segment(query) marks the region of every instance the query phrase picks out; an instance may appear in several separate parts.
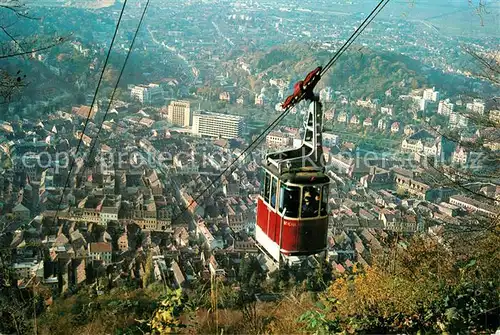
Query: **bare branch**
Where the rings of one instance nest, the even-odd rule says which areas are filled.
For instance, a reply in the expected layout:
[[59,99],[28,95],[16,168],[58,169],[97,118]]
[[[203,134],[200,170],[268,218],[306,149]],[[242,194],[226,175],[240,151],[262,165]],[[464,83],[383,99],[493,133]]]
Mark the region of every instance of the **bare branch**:
[[34,20],[40,20],[40,18],[33,17],[29,15],[28,15],[26,11],[23,12],[22,9],[24,9],[24,4],[21,4],[16,1],[11,1],[9,5],[9,3],[0,4],[0,8],[6,9],[11,11],[15,13],[15,15],[24,18]]
[[9,33],[5,27],[1,26],[0,25],[0,29],[15,43],[24,53],[26,51],[14,37]]
[[0,59],[2,59],[21,56],[29,54],[36,52],[44,51],[56,46],[64,42],[66,40],[62,37],[61,37],[56,40],[56,42],[37,48],[31,49],[33,50],[28,50],[21,52],[8,54],[4,55],[0,55]]
[[477,76],[490,81],[498,86],[500,83],[500,61],[498,56],[484,56],[479,54],[468,46],[462,45],[461,48],[466,53],[473,57],[482,67],[483,74],[474,74]]

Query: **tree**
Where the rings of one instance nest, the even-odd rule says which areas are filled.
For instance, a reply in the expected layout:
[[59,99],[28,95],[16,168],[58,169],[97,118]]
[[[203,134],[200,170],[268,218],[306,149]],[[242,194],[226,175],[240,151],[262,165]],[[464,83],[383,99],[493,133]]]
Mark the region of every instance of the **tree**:
[[416,236],[407,243],[400,242],[397,247],[383,254],[377,255],[372,266],[363,270],[354,267],[352,272],[336,279],[321,297],[324,307],[317,312],[326,314],[322,323],[318,323],[317,327],[335,324],[342,331],[361,333],[383,333],[400,332],[409,333],[428,332],[432,333],[483,332],[495,332],[500,325],[500,319],[497,312],[498,290],[499,281],[495,271],[500,255],[495,251],[500,240],[498,232],[485,231],[480,233],[482,243],[463,247],[462,241],[457,239],[448,239],[442,242],[436,238]]
[[[437,159],[427,158],[425,166],[433,180],[433,187],[447,187],[455,189],[456,191],[490,206],[495,206],[499,196],[495,189],[499,186],[498,179],[500,172],[500,118],[496,111],[500,110],[500,97],[480,97],[484,102],[484,106],[472,99],[479,97],[471,94],[461,96],[462,100],[471,101],[472,108],[457,109],[452,112],[454,118],[467,125],[465,129],[452,129],[443,127],[424,121],[426,128],[442,138],[443,147],[447,146],[465,152],[468,161],[453,165],[447,164],[448,159],[442,156]],[[496,88],[500,87],[500,58],[493,54],[480,53],[469,47],[463,47],[466,53],[471,56],[472,64],[478,66],[478,71],[470,70],[478,77],[483,79],[485,83]],[[486,229],[494,229],[498,226],[500,211],[496,216],[488,217],[479,215],[469,216],[467,231],[460,228],[460,231],[467,232],[471,229],[477,230]],[[489,185],[495,190],[491,192],[482,187]],[[483,185],[480,188],[474,185]]]
[[151,284],[153,277],[153,264],[152,255],[150,252],[147,257],[143,275],[142,280],[143,288],[145,288]]
[[[40,20],[31,16],[21,0],[4,0],[0,5],[0,31],[7,37],[8,41],[0,43],[0,60],[4,60],[18,58],[30,58],[37,53],[45,51],[65,42],[68,38],[59,36],[53,37],[44,37],[36,36],[20,39],[13,33],[11,28],[20,20]],[[13,70],[8,69],[0,69],[0,96],[3,100],[3,103],[9,102],[13,96],[28,84],[26,76],[21,70]]]

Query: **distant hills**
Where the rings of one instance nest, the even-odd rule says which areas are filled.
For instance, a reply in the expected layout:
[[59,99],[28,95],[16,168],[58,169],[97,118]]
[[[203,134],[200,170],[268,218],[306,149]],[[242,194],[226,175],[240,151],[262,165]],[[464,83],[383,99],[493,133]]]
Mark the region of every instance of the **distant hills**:
[[48,6],[55,7],[53,6],[68,7],[95,9],[109,7],[113,6],[117,0],[35,0],[29,0],[25,2],[30,6]]
[[73,1],[69,1],[65,2],[65,6],[72,7],[84,8],[95,9],[109,7],[114,5],[115,4],[115,0],[75,0]]
[[[335,90],[341,91],[355,98],[382,98],[386,90],[393,89],[402,93],[421,87],[436,87],[449,95],[454,95],[466,92],[470,93],[473,83],[479,80],[460,75],[448,73],[433,69],[421,62],[404,55],[392,52],[378,51],[356,45],[352,45],[338,60],[317,86],[318,90],[330,85]],[[333,56],[332,52],[316,48],[303,44],[289,44],[283,46],[271,48],[266,51],[249,52],[230,61],[229,67],[234,69],[235,80],[239,83],[250,83],[250,89],[255,92],[261,89],[263,85],[271,79],[284,79],[290,81],[290,87],[296,82],[304,78],[306,74],[317,66],[325,64]],[[251,75],[241,69],[241,62],[247,63],[251,70]],[[491,90],[485,87],[485,93]]]

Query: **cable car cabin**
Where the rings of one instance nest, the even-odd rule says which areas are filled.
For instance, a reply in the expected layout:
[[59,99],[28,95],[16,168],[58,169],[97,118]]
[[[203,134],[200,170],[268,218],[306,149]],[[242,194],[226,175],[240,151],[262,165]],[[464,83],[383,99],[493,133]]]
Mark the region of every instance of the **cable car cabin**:
[[328,230],[328,195],[330,179],[324,172],[324,167],[321,163],[322,152],[321,123],[322,118],[321,105],[318,101],[313,101],[310,105],[304,126],[305,130],[301,147],[267,154],[261,181],[261,193],[258,198],[257,211],[256,240],[278,263],[281,259],[281,255],[290,256],[299,256],[316,254],[325,250]]
[[268,252],[273,258],[279,261],[280,254],[288,256],[297,256],[315,254],[325,250],[328,230],[328,211],[327,207],[329,186],[330,179],[324,173],[315,171],[277,174],[272,168],[263,167],[264,173],[260,196],[258,197],[257,214],[256,239]]

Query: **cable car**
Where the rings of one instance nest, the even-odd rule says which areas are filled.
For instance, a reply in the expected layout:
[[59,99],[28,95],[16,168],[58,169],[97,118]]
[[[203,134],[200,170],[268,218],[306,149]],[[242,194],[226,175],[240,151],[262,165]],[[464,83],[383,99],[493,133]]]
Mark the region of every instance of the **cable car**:
[[313,96],[304,126],[305,130],[301,147],[267,154],[262,169],[263,177],[257,206],[256,242],[279,264],[291,256],[304,256],[321,253],[326,250],[328,229],[328,195],[330,179],[326,174],[322,160],[322,107],[316,96]]

